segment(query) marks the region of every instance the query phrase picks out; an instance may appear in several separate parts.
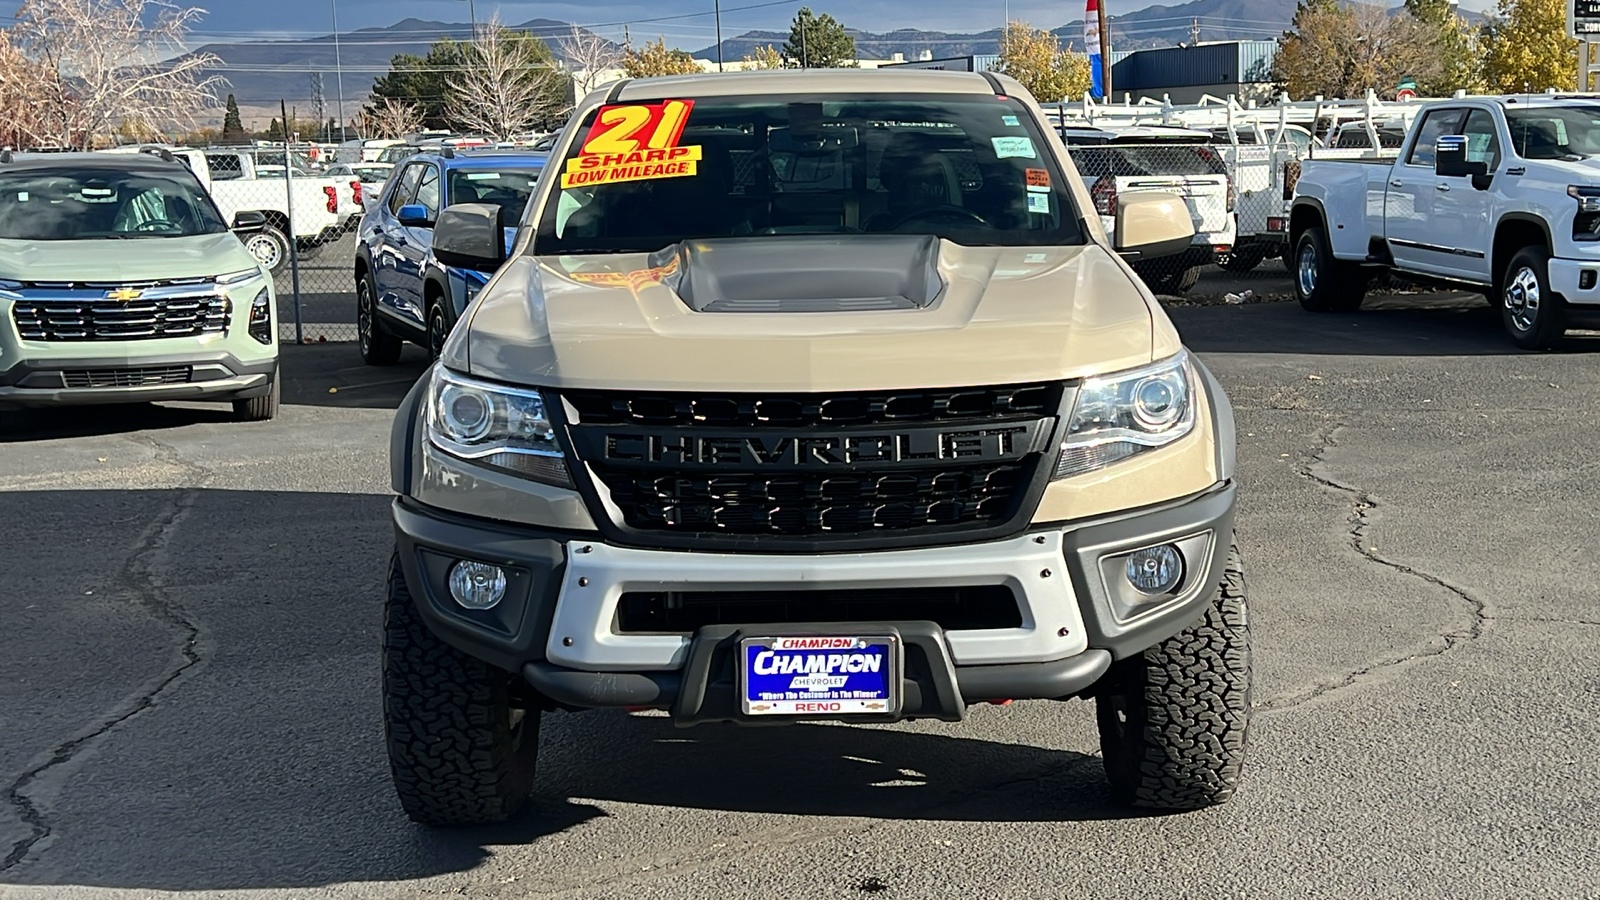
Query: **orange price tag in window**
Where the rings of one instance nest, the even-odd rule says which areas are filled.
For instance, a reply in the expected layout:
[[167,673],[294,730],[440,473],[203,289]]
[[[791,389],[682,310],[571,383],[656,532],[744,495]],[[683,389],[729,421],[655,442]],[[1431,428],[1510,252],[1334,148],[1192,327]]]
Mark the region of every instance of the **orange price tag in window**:
[[668,100],[655,104],[639,104],[602,107],[597,113],[578,154],[567,161],[561,182],[562,188],[696,175],[702,147],[677,145],[693,105],[693,100]]

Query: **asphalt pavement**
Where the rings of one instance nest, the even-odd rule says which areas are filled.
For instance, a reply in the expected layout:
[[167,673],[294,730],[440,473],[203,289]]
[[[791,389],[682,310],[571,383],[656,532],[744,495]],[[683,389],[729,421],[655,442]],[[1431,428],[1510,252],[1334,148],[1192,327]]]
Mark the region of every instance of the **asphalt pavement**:
[[408,824],[392,794],[382,748],[377,671],[381,588],[391,543],[386,455],[391,408],[424,365],[415,347],[395,369],[362,368],[350,344],[285,348],[286,405],[276,422],[240,426],[202,405],[33,414],[0,435],[0,897],[144,897],[163,891],[269,897],[825,898],[1304,897],[1594,897],[1600,773],[1600,565],[1588,547],[1600,533],[1593,497],[1594,436],[1600,427],[1600,337],[1579,337],[1549,354],[1512,351],[1481,299],[1375,298],[1374,309],[1350,316],[1312,316],[1287,303],[1174,309],[1173,320],[1231,393],[1240,424],[1238,529],[1249,581],[1257,680],[1247,779],[1231,805],[1186,815],[1130,815],[1108,803],[1089,703],[1030,702],[974,708],[965,723],[676,729],[658,715],[615,712],[547,717],[534,808],[508,826],[443,833]]

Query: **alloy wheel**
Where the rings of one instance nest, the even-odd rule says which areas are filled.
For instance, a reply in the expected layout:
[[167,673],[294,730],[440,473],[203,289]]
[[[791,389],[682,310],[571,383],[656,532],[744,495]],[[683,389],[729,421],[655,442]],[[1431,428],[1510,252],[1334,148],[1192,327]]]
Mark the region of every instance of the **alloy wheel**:
[[1506,284],[1504,292],[1504,304],[1509,313],[1512,324],[1517,330],[1525,332],[1532,330],[1538,319],[1541,303],[1541,293],[1537,274],[1529,267],[1523,266],[1518,268]]

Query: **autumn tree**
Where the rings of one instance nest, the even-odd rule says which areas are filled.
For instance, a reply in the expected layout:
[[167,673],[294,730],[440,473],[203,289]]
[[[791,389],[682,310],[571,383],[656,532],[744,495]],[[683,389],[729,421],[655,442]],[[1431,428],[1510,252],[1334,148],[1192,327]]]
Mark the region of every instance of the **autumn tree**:
[[1483,67],[1484,79],[1489,90],[1503,93],[1541,92],[1546,89],[1571,90],[1576,86],[1575,42],[1567,37],[1565,31],[1565,6],[1562,0],[1499,0],[1497,15],[1485,33],[1486,50]]
[[1448,0],[1405,0],[1405,10],[1428,29],[1439,64],[1438,74],[1432,79],[1418,81],[1423,96],[1449,96],[1460,90],[1475,93],[1483,90],[1483,66],[1484,48],[1480,39],[1480,29],[1471,25],[1459,14],[1455,5]]
[[1336,0],[1301,0],[1289,31],[1283,36],[1273,66],[1274,78],[1291,97],[1302,98],[1318,95],[1334,98],[1360,98],[1370,89],[1388,92],[1409,76],[1421,84],[1437,83],[1443,68],[1435,45],[1438,32],[1409,13],[1392,14],[1384,7],[1366,4],[1342,4]]
[[546,44],[532,35],[503,27],[496,18],[479,28],[464,49],[462,68],[450,74],[447,90],[450,122],[466,131],[488,135],[501,141],[533,127],[553,124],[567,105],[567,76],[557,71],[554,58]]
[[843,26],[829,14],[815,15],[809,7],[802,7],[795,16],[791,26],[791,33],[782,50],[782,56],[794,62],[801,68],[847,68],[857,66],[855,42]]
[[1081,95],[1090,88],[1092,74],[1088,57],[1061,49],[1057,38],[1049,32],[1035,29],[1025,22],[1013,21],[1006,25],[1001,38],[999,60],[996,70],[1017,79],[1039,102],[1050,103]]
[[376,80],[371,92],[371,98],[364,110],[378,115],[385,100],[393,100],[401,105],[417,107],[421,114],[423,127],[439,130],[451,126],[449,100],[452,75],[466,67],[467,43],[446,38],[433,44],[426,55],[398,54],[392,58],[390,71]]
[[763,70],[780,69],[786,65],[783,55],[773,45],[769,44],[755,50],[753,54],[748,54],[743,57],[743,61],[748,69]]
[[642,50],[629,49],[623,61],[624,72],[628,78],[640,78],[671,75],[700,73],[701,69],[688,52],[678,49],[665,48],[664,37],[652,42],[647,42]]
[[215,103],[214,91],[224,80],[212,72],[221,61],[213,55],[187,52],[186,38],[205,10],[152,0],[26,0],[16,12],[9,39],[14,49],[33,65],[29,82],[15,86],[7,80],[4,92],[28,90],[22,101],[35,106],[43,141],[63,146],[84,147],[119,133],[148,137],[191,128],[197,115]]
[[570,34],[560,39],[559,46],[562,56],[569,65],[578,100],[603,83],[600,79],[621,63],[626,51],[619,45],[592,32],[573,25]]

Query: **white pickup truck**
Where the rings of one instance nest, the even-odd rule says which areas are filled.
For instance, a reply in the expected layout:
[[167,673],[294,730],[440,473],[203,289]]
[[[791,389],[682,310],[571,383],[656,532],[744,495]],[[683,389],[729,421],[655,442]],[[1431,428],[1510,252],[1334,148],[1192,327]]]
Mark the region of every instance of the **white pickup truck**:
[[1600,97],[1576,95],[1523,95],[1458,99],[1430,104],[1414,123],[1396,158],[1303,162],[1289,217],[1295,293],[1306,310],[1356,311],[1373,276],[1385,270],[1422,283],[1436,282],[1481,291],[1499,308],[1506,331],[1519,347],[1544,349],[1558,342],[1567,328],[1600,315]]

